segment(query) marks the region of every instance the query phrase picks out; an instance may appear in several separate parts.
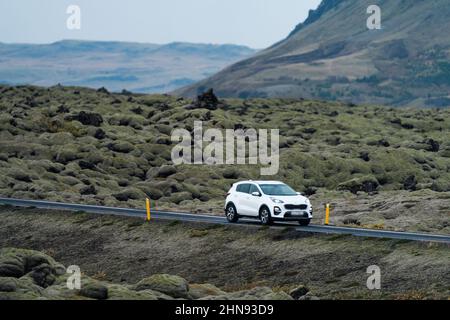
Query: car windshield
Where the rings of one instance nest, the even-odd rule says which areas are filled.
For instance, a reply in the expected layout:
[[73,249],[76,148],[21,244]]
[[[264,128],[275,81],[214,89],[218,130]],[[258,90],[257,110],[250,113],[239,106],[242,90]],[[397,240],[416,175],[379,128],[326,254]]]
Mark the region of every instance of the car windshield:
[[297,194],[292,188],[284,184],[267,184],[263,185],[259,185],[264,193],[265,194],[271,196],[296,196]]

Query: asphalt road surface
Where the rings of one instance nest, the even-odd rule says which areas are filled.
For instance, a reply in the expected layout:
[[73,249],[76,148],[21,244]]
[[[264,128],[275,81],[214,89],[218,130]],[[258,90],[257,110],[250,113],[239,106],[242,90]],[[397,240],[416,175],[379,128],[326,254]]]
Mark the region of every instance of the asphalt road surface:
[[[290,223],[280,223],[272,227],[277,228],[293,227],[299,232],[305,232],[327,234],[338,234],[372,238],[381,238],[443,243],[450,244],[450,236],[431,234],[377,230],[330,226],[314,225],[303,227]],[[137,209],[107,207],[88,205],[63,203],[44,201],[15,199],[7,198],[0,198],[0,204],[16,206],[17,207],[33,207],[43,209],[49,209],[73,211],[81,211],[98,214],[138,217],[144,219],[146,216],[146,211]],[[225,217],[174,212],[158,211],[151,211],[151,219],[172,220],[216,224],[229,224]],[[236,225],[249,226],[259,226],[258,220],[245,219],[240,219]]]

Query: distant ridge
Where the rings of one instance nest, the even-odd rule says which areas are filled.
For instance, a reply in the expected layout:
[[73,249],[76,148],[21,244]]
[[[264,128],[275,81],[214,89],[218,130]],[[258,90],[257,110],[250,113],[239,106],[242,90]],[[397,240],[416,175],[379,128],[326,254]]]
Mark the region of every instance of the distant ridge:
[[239,60],[249,57],[257,51],[244,46],[183,43],[179,42],[162,45],[141,43],[106,41],[92,41],[64,40],[49,44],[8,44],[0,43],[0,83],[13,84],[27,84],[45,86],[51,86],[59,83],[65,85],[72,85],[97,88],[104,87],[111,91],[120,91],[124,89],[139,93],[160,93],[167,92],[200,80]]

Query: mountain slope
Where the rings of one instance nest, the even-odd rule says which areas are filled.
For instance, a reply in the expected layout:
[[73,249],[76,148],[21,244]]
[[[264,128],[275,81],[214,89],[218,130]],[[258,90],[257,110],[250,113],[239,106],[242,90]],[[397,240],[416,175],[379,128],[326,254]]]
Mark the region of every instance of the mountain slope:
[[316,11],[311,11],[307,20],[298,26],[287,38],[250,58],[233,65],[213,76],[199,83],[180,90],[175,93],[191,97],[207,87],[213,87],[219,95],[229,97],[277,97],[335,99],[360,103],[376,103],[392,105],[403,105],[439,107],[450,105],[450,38],[445,30],[450,30],[450,3],[446,0],[427,1],[423,0],[384,0],[376,1],[382,11],[382,30],[368,30],[366,23],[369,16],[366,12],[368,6],[374,4],[374,0],[324,0]]
[[15,84],[29,84],[49,86],[59,83],[63,84],[98,88],[103,86],[113,91],[127,90],[150,93],[169,91],[198,81],[218,71],[228,65],[252,55],[255,51],[247,47],[231,45],[217,45],[178,43],[163,45],[115,42],[73,41],[62,41],[51,44],[45,45],[19,44],[0,44],[0,83]]

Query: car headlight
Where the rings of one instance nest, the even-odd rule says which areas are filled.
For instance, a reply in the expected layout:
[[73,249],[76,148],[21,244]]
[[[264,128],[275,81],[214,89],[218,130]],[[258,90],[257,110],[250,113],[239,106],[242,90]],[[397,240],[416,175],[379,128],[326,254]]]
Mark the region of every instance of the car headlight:
[[282,204],[285,203],[281,200],[275,198],[271,198],[271,200],[275,203],[280,204]]

